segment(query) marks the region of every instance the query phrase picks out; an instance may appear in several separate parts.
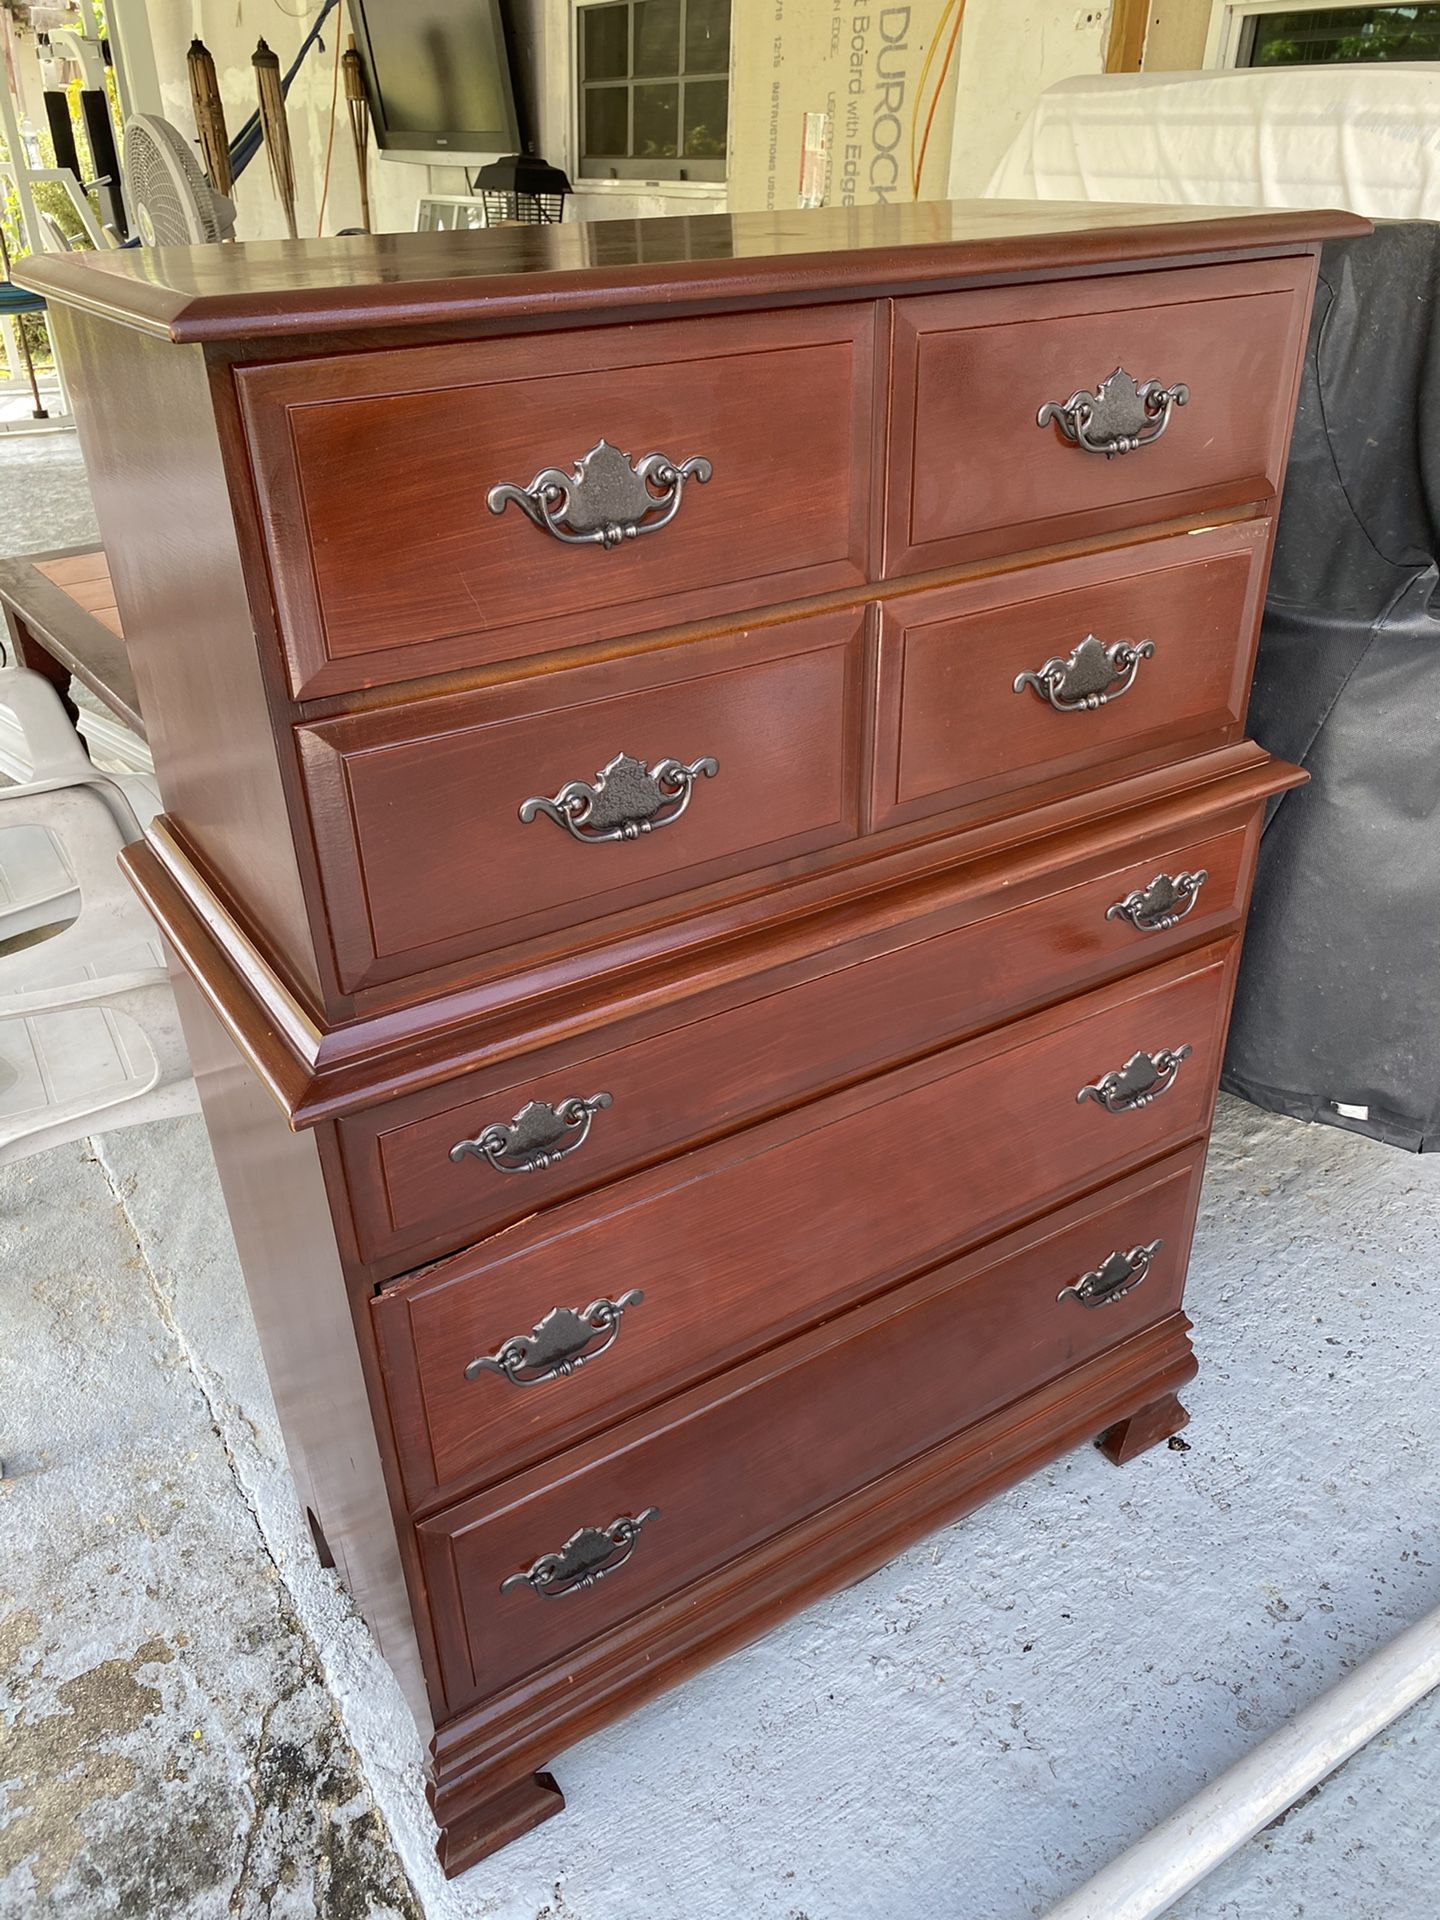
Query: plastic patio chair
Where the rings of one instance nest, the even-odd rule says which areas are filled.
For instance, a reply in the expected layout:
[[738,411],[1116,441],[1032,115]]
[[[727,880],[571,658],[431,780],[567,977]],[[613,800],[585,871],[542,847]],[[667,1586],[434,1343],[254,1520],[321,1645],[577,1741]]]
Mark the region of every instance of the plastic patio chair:
[[[105,851],[102,860],[86,860],[91,898],[124,915],[135,903],[117,873],[95,809],[107,814],[122,843],[134,840],[158,808],[158,794],[143,776],[106,774],[95,767],[50,682],[27,668],[0,669],[0,703],[19,724],[27,775],[0,792],[0,944],[42,927],[73,921],[78,905],[77,881],[64,850],[70,842],[82,860],[92,836],[89,821],[95,817]],[[62,965],[64,955],[51,954]]]
[[196,1095],[156,932],[115,865],[121,846],[140,835],[138,814],[154,812],[157,796],[139,777],[111,778],[94,769],[49,682],[24,668],[0,672],[0,702],[20,719],[35,778],[0,791],[0,1165],[97,1130],[194,1111]]

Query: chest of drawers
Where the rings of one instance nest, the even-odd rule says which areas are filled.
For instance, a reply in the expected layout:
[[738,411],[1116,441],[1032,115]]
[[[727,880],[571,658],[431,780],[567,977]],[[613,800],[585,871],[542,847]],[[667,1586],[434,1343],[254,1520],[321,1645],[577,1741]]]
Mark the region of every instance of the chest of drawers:
[[1176,1431],[1193,1360],[1182,1303],[1186,1261],[1264,801],[1299,777],[1244,739],[1249,677],[1319,241],[1363,225],[1343,215],[978,205],[57,258],[27,268],[51,301],[167,808],[127,865],[167,936],[210,1131],[302,1500],[433,1735],[433,1801],[446,1869],[458,1871],[562,1806],[548,1763],[567,1744],[1065,1449],[1096,1435],[1118,1461]]

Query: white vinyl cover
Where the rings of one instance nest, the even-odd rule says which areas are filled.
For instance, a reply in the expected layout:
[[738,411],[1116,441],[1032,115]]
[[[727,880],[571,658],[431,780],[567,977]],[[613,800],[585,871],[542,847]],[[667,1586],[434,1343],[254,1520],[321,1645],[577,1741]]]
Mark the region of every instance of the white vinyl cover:
[[987,187],[989,197],[1303,208],[1341,208],[1374,218],[1440,220],[1440,65],[1376,63],[1198,73],[1105,75],[1064,80],[1043,93]]

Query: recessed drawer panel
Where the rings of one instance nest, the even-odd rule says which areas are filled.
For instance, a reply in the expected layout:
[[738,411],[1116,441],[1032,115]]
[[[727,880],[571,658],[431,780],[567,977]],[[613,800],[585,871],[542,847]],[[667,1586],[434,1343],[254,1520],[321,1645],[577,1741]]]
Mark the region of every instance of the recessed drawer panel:
[[1049,545],[1198,511],[1266,499],[1278,491],[1284,467],[1300,350],[1312,295],[1313,263],[1306,257],[897,300],[885,570],[897,574]]
[[1204,1158],[1198,1147],[962,1261],[956,1261],[488,1495],[419,1523],[418,1531],[451,1710],[497,1692],[886,1472],[1178,1309]]
[[298,729],[337,966],[347,989],[386,980],[660,898],[845,840],[856,834],[860,613],[849,610],[430,701],[380,709]]
[[985,1036],[558,1208],[383,1292],[373,1305],[406,1489],[415,1505],[456,1482],[508,1472],[609,1421],[1050,1204],[1201,1133],[1210,1119],[1233,973],[1230,944]]
[[872,823],[887,826],[1084,773],[1097,783],[1129,772],[1147,756],[1228,743],[1241,737],[1250,688],[1270,536],[1269,519],[1144,544],[898,599],[882,607]]
[[[747,1000],[708,1012],[703,1001],[684,1024],[647,1031],[618,1048],[604,1032],[344,1119],[339,1132],[363,1257],[395,1268],[473,1240],[648,1162],[660,1161],[793,1102],[984,1028],[998,1019],[1164,956],[1169,948],[1240,923],[1253,861],[1254,825],[1183,835],[1150,833],[1143,844],[1075,860],[894,930],[889,948],[864,947],[849,964],[819,975],[758,977]],[[1154,887],[1148,904],[1126,913],[1124,903]]]
[[852,585],[866,578],[874,359],[872,306],[852,304],[494,339],[241,370],[236,375],[255,465],[293,690],[308,696],[581,644]]

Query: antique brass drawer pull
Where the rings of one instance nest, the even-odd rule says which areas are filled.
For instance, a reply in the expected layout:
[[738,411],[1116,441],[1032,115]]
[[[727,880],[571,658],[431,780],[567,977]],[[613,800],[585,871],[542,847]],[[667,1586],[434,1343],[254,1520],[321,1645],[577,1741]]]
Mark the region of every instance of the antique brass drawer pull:
[[1124,920],[1142,932],[1167,931],[1186,917],[1194,908],[1200,889],[1209,877],[1204,869],[1194,872],[1182,872],[1176,875],[1157,874],[1147,886],[1135,890],[1108,908],[1105,916],[1107,920]]
[[719,762],[706,755],[687,766],[669,757],[656,762],[653,768],[623,752],[601,769],[592,783],[570,781],[553,797],[527,797],[518,810],[522,823],[528,824],[541,814],[554,820],[584,845],[631,840],[672,823],[686,811],[696,779],[716,776]]
[[558,1551],[540,1556],[527,1570],[509,1575],[500,1585],[502,1595],[526,1586],[544,1598],[560,1597],[587,1589],[627,1563],[635,1551],[642,1528],[658,1516],[658,1509],[651,1507],[633,1517],[621,1516],[602,1529],[585,1527],[576,1532]]
[[1128,1253],[1114,1250],[1098,1268],[1085,1274],[1076,1282],[1063,1288],[1057,1296],[1057,1302],[1072,1298],[1085,1308],[1095,1308],[1117,1301],[1140,1285],[1164,1241],[1159,1238],[1151,1243],[1134,1247]]
[[492,1354],[469,1361],[464,1370],[465,1379],[472,1381],[491,1372],[522,1388],[569,1376],[610,1348],[618,1337],[623,1313],[644,1301],[643,1291],[631,1288],[613,1300],[602,1297],[578,1312],[565,1307],[554,1308],[526,1335],[511,1336]]
[[1153,1054],[1138,1052],[1120,1069],[1106,1074],[1097,1083],[1083,1087],[1076,1095],[1077,1104],[1091,1099],[1108,1112],[1117,1114],[1141,1109],[1157,1099],[1173,1085],[1181,1064],[1192,1054],[1192,1047],[1187,1045]]
[[1106,648],[1094,635],[1088,635],[1067,657],[1052,657],[1039,670],[1020,673],[1013,684],[1016,694],[1030,689],[1058,712],[1077,712],[1095,709],[1124,694],[1132,686],[1141,662],[1154,656],[1155,644],[1148,640],[1138,642],[1118,641]]
[[500,516],[512,502],[536,525],[566,544],[594,544],[608,550],[664,527],[678,514],[687,480],[707,484],[713,473],[711,461],[698,455],[677,463],[655,451],[635,461],[603,439],[567,473],[558,468],[543,468],[526,488],[507,482],[491,487],[486,498],[490,512]]
[[502,1173],[541,1172],[577,1151],[584,1144],[596,1113],[612,1106],[613,1096],[607,1091],[586,1098],[571,1097],[554,1106],[544,1102],[529,1102],[508,1124],[495,1122],[485,1127],[475,1138],[458,1141],[449,1151],[449,1159],[457,1164],[467,1157],[480,1158]]
[[1166,432],[1174,408],[1186,405],[1191,392],[1184,382],[1165,387],[1153,379],[1140,383],[1119,366],[1093,391],[1078,389],[1065,403],[1048,402],[1040,407],[1036,422],[1042,429],[1054,421],[1068,441],[1086,451],[1112,457],[1152,444]]

